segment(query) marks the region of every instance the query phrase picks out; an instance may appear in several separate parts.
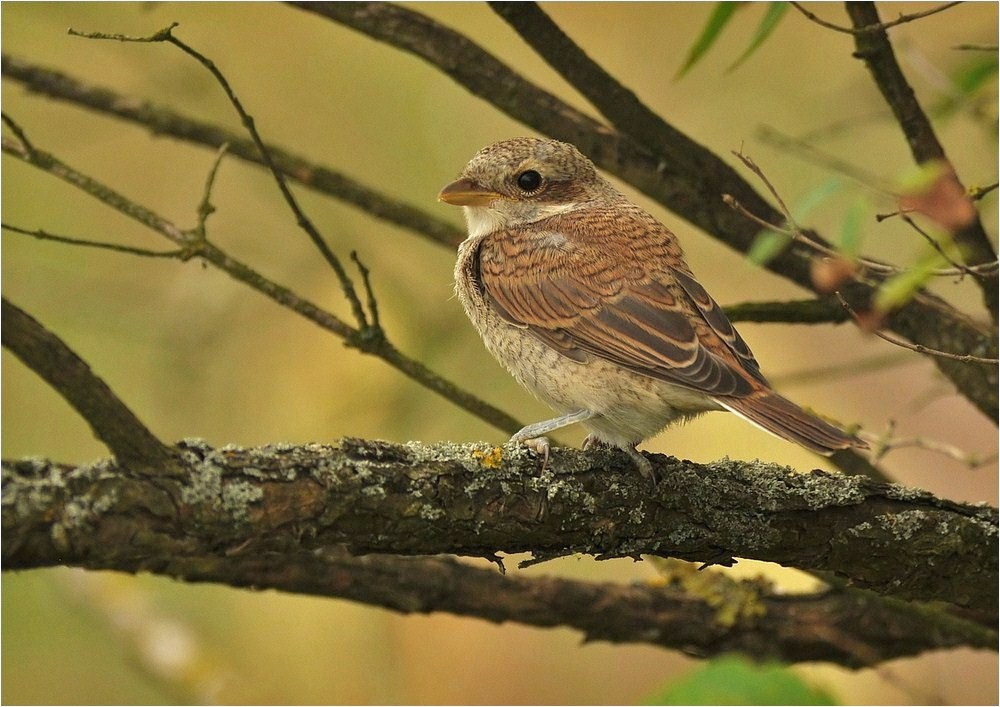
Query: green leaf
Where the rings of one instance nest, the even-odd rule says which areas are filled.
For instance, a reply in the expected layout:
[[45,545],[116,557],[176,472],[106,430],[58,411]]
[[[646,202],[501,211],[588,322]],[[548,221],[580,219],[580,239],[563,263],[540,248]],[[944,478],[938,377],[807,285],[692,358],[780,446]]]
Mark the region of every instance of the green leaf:
[[792,241],[792,237],[788,234],[772,230],[764,229],[757,234],[747,253],[747,258],[752,262],[759,265],[764,265],[783,252]]
[[[935,249],[928,247],[928,249],[915,265],[887,280],[879,289],[874,298],[874,307],[877,312],[888,313],[908,302],[920,288],[932,278],[934,270],[948,265],[948,261]],[[946,243],[941,242],[943,248]]]
[[863,229],[863,224],[866,218],[871,212],[871,206],[869,200],[862,197],[854,202],[848,210],[841,228],[839,250],[846,255],[853,257],[859,254]]
[[722,30],[730,20],[735,12],[742,4],[738,2],[718,2],[715,7],[700,35],[691,49],[685,62],[676,75],[675,80],[681,78],[696,62],[700,60],[717,39]]
[[654,695],[643,703],[650,705],[832,705],[837,703],[828,692],[811,686],[786,667],[776,664],[757,665],[737,657],[724,657],[708,663]]
[[740,57],[728,68],[726,72],[731,72],[740,65],[761,46],[774,30],[789,7],[788,2],[771,2],[766,13],[759,24],[750,44]]
[[808,192],[795,204],[791,210],[796,220],[800,223],[806,220],[810,213],[832,196],[844,188],[844,181],[836,176],[821,183]]

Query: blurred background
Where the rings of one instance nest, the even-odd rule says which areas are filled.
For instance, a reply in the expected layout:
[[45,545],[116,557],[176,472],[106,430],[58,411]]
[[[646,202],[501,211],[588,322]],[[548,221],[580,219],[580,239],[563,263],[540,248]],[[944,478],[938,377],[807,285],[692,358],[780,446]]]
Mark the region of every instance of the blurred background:
[[[639,646],[581,645],[579,634],[445,616],[405,617],[348,602],[184,584],[155,577],[45,570],[2,575],[2,700],[7,703],[635,703],[703,665],[677,653]],[[67,341],[162,440],[200,437],[214,445],[328,441],[347,435],[395,440],[503,441],[503,434],[212,268],[41,242],[3,233],[3,293]],[[460,225],[461,213],[434,200],[478,148],[502,138],[532,133],[417,59],[289,6],[260,3],[4,3],[1,9],[4,52],[237,131],[240,121],[207,71],[172,46],[93,41],[67,35],[66,29],[147,35],[177,20],[177,35],[213,59],[226,75],[266,139]],[[733,164],[740,148],[761,166],[792,208],[835,179],[833,194],[809,213],[806,224],[835,240],[852,208],[864,207],[864,253],[906,265],[922,253],[922,240],[893,219],[877,225],[872,214],[895,209],[883,196],[761,139],[762,126],[810,139],[836,156],[889,181],[912,169],[910,152],[846,34],[831,33],[790,10],[766,44],[738,69],[726,71],[748,45],[764,6],[746,6],[714,48],[681,80],[673,79],[712,10],[710,4],[557,3],[545,9],[588,53],[674,125]],[[740,329],[778,389],[802,404],[878,434],[895,420],[898,435],[933,438],[972,453],[995,454],[998,430],[944,381],[929,360],[844,326],[741,325]],[[341,257],[356,249],[371,271],[387,334],[402,351],[525,422],[549,413],[491,360],[451,292],[454,252],[323,196],[293,187],[307,211]],[[2,105],[35,144],[184,227],[193,227],[212,153],[72,106],[35,97],[5,78]],[[996,53],[957,51],[956,44],[997,42],[997,4],[973,3],[891,30],[900,60],[924,105],[939,108],[938,134],[966,185],[989,185],[997,179]],[[223,161],[214,192],[209,238],[265,275],[349,319],[339,287],[263,170],[231,158]],[[795,672],[843,703],[996,703],[997,654],[956,649],[855,672],[822,665],[798,666]],[[2,185],[3,222],[65,235],[169,251],[172,244],[51,177],[5,156]],[[3,351],[3,457],[41,456],[74,464],[108,455],[83,421],[31,372]],[[644,448],[704,462],[721,457],[776,460],[802,470],[829,468],[827,462],[728,415],[710,415],[647,442]],[[750,263],[639,194],[622,188],[676,232],[702,282],[721,304],[805,296],[802,291]],[[465,34],[530,79],[592,115],[594,111],[483,4],[414,4],[418,10]],[[895,480],[956,500],[997,503],[996,461],[973,469],[940,454],[906,448],[889,454],[883,465]],[[629,582],[655,577],[648,563],[573,558],[532,567],[523,572]],[[975,286],[944,279],[934,289],[975,317],[984,317]],[[840,4],[808,7],[830,21],[849,24]],[[895,2],[881,7],[884,20],[929,6]],[[981,202],[983,221],[996,234],[996,193]],[[740,561],[735,575],[778,574],[770,565]],[[969,90],[967,78],[978,71],[988,77]],[[572,431],[560,441],[578,445],[583,432]],[[786,570],[779,578],[791,586],[802,580]]]

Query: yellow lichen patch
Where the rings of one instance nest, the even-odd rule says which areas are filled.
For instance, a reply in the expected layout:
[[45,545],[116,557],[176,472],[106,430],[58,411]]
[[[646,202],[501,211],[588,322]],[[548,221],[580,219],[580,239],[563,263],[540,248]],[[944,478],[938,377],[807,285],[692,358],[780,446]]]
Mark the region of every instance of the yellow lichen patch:
[[476,450],[472,452],[472,457],[478,459],[483,466],[489,469],[493,469],[497,468],[501,465],[503,458],[502,453],[502,449],[498,447],[494,447],[488,451]]
[[761,577],[755,580],[734,580],[723,573],[709,568],[700,571],[697,564],[675,559],[646,558],[651,561],[662,579],[669,585],[679,586],[686,592],[703,600],[715,610],[715,620],[719,625],[730,627],[742,621],[751,620],[766,614],[766,608],[761,599],[770,587],[769,583]]

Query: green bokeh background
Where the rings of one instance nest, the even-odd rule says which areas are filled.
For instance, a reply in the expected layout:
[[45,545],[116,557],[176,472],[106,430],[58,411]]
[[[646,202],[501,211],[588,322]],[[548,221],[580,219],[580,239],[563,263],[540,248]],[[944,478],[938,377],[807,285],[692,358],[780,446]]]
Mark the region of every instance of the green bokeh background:
[[[581,645],[579,634],[443,616],[408,617],[341,601],[179,584],[160,578],[53,570],[2,575],[2,700],[7,703],[144,703],[210,700],[229,703],[636,703],[699,664],[676,653],[639,646]],[[44,243],[3,234],[3,293],[65,339],[164,440],[201,437],[213,444],[327,441],[346,435],[401,440],[502,440],[504,436],[375,360],[345,349],[338,340],[210,268]],[[268,3],[4,3],[1,9],[3,51],[236,130],[240,122],[205,69],[171,46],[92,41],[68,36],[65,28],[144,35],[178,20],[178,35],[215,60],[267,139],[459,225],[460,213],[434,201],[437,192],[483,144],[530,132],[419,60],[296,9]],[[747,6],[712,52],[682,81],[671,80],[711,10],[707,4],[547,4],[554,19],[595,58],[673,124],[728,160],[740,148],[753,156],[792,205],[832,175],[758,139],[762,124],[797,135],[849,119],[853,127],[820,138],[822,148],[889,180],[912,167],[907,147],[846,35],[825,31],[791,11],[762,49],[735,72],[724,71],[744,49],[764,9]],[[970,451],[996,450],[997,430],[949,387],[929,362],[848,327],[739,326],[767,373],[787,395],[816,409],[877,432],[896,419],[900,435],[928,435]],[[490,359],[451,294],[454,253],[326,197],[295,188],[302,204],[339,254],[356,250],[371,270],[387,332],[401,350],[524,421],[548,414]],[[18,85],[3,81],[3,106],[37,145],[185,227],[192,225],[212,156],[207,150],[153,136],[137,127],[29,95]],[[209,236],[271,278],[349,318],[336,281],[289,214],[270,178],[261,170],[227,158],[217,180]],[[996,654],[958,649],[855,673],[823,665],[795,669],[846,703],[991,703],[997,696]],[[23,227],[166,250],[170,244],[49,176],[4,157],[2,188],[3,220]],[[51,390],[4,351],[2,397],[4,458],[34,455],[80,463],[108,454],[82,420]],[[948,97],[948,77],[978,57],[949,48],[966,42],[997,43],[997,4],[976,2],[892,31],[893,42],[920,98],[930,105]],[[723,456],[771,459],[802,469],[829,468],[826,462],[726,415],[711,415],[649,441],[644,448],[703,461]],[[703,283],[722,303],[803,296],[793,285],[759,269],[631,189],[625,190],[676,231]],[[483,4],[416,5],[419,10],[464,33],[523,74],[583,110],[594,111]],[[950,459],[917,450],[900,450],[884,464],[897,480],[959,500],[996,502],[996,465],[970,471]],[[940,136],[965,182],[984,185],[996,180],[995,74],[984,119],[964,109],[940,125]],[[534,566],[524,572],[632,582],[654,576],[646,564],[581,558]],[[913,261],[923,244],[899,223],[867,221],[864,252],[900,263]],[[809,224],[834,238],[859,195],[870,194],[873,210],[892,211],[892,202],[850,184],[809,216]],[[975,317],[983,315],[974,286],[943,281],[935,287]],[[996,197],[982,202],[984,222],[996,233]],[[895,3],[881,8],[886,18],[928,6]],[[839,5],[816,5],[815,13],[846,23]],[[862,362],[889,354],[894,365],[863,372]],[[734,573],[775,572],[764,564],[740,562]],[[793,585],[803,580],[785,571],[781,580]]]

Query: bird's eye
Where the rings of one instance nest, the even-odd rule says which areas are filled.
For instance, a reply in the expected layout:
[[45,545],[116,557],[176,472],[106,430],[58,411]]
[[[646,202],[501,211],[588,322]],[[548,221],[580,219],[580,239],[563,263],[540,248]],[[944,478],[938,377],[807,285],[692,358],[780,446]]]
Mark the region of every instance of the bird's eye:
[[536,190],[540,187],[542,180],[541,174],[534,170],[526,170],[517,176],[517,185],[523,192],[532,192]]

